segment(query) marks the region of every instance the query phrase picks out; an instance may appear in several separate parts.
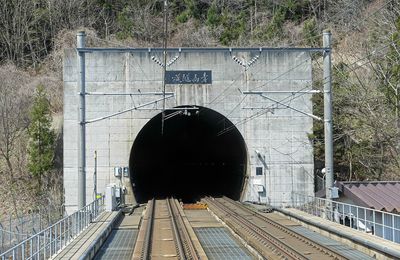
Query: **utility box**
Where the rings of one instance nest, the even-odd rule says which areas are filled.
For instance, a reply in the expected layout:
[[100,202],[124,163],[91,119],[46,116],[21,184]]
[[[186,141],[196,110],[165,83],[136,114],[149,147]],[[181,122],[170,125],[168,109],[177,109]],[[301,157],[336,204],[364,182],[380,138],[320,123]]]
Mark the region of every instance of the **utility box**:
[[331,199],[335,199],[339,198],[339,191],[338,187],[333,187],[329,188],[330,190],[331,195]]
[[127,178],[129,177],[129,167],[123,167],[123,176]]
[[124,204],[124,196],[123,187],[121,187],[117,186],[116,188],[115,186],[115,192],[116,202],[117,206],[119,206],[123,204]]
[[118,178],[121,178],[122,174],[122,167],[114,167],[114,176]]
[[115,196],[117,199],[121,198],[121,188],[120,187],[116,187],[115,190]]
[[105,198],[105,207],[106,211],[114,211],[116,208],[117,204],[115,191],[115,187],[113,185],[109,185],[106,187]]

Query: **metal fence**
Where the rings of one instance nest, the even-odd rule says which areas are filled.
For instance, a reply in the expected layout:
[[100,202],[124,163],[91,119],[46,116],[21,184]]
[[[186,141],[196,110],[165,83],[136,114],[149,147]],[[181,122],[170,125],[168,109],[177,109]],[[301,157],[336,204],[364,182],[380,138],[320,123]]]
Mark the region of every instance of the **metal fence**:
[[47,259],[52,257],[65,247],[94,220],[104,211],[104,197],[101,197],[81,209],[62,219],[38,233],[31,236],[10,249],[1,254],[0,255],[0,260],[11,259]]
[[400,243],[400,215],[358,206],[340,202],[294,193],[293,196],[293,207],[313,215],[321,217],[346,226],[351,227],[360,231],[372,234],[393,242]]
[[0,218],[0,254],[36,233],[40,231],[44,228],[49,226],[64,217],[64,207],[57,207],[50,205],[45,208],[39,208],[35,210],[29,214],[21,216],[17,218],[10,215]]

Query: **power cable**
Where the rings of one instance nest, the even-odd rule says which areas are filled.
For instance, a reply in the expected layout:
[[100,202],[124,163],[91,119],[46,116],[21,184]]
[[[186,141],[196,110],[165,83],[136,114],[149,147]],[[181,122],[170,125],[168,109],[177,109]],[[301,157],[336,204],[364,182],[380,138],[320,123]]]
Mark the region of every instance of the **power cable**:
[[[261,111],[255,113],[250,116],[243,119],[225,129],[221,131],[217,134],[219,136],[234,129],[234,128],[238,126],[246,123],[270,111],[271,108],[277,104],[273,104],[265,108]],[[370,57],[371,56],[385,49],[395,42],[393,41],[392,41],[378,49],[373,51],[367,55],[363,57],[360,58],[352,63],[347,67],[349,67],[354,66],[352,65],[356,64],[358,65],[354,67],[349,70],[349,72],[353,71],[360,67],[364,66],[368,63],[360,64],[359,63],[359,62]],[[306,86],[300,90],[296,91],[293,92],[293,94],[282,99],[282,100],[279,101],[282,102],[291,97],[293,101],[295,94],[300,92],[309,87],[310,86]],[[295,97],[297,98],[307,93],[301,93],[301,95]],[[322,78],[323,82],[328,78]]]
[[[269,83],[274,81],[289,73],[307,62],[312,58],[308,58],[310,59],[306,59],[302,62],[293,67],[292,67],[288,70],[280,74],[276,77],[272,79],[268,80],[264,83],[263,84],[252,89],[250,90],[253,91],[259,89],[265,86]],[[244,95],[238,103],[225,117],[225,118],[221,119],[217,124],[219,124],[223,121],[226,121],[226,118],[233,113],[244,101],[247,97],[247,95]]]
[[[272,109],[275,109],[274,106],[279,107],[279,104],[278,105],[274,103],[274,104],[262,109],[261,111],[255,113],[250,116],[238,121],[238,122],[233,124],[227,128],[217,133],[217,137],[228,132],[234,129],[238,126],[246,123],[258,117],[267,113]],[[307,85],[301,89],[297,91],[293,91],[293,94],[284,98],[280,100],[279,99],[279,103],[282,103],[286,100],[289,99],[289,103],[290,102],[294,99],[298,98],[306,94],[307,94],[306,89],[310,87],[310,85]],[[301,94],[299,95],[295,96],[297,95],[295,94]]]
[[[209,106],[215,102],[221,96],[241,77],[242,77],[243,72],[240,75],[216,97],[210,102],[208,104]],[[388,1],[384,4],[378,9],[371,13],[366,17],[363,19],[365,20],[381,10],[387,5],[391,2],[389,1]],[[260,88],[264,86],[269,82],[273,80],[275,80],[288,73],[295,68],[292,68],[292,69],[280,75],[274,79],[270,80],[267,82],[253,89],[253,90],[256,89]],[[228,114],[228,116],[240,106],[246,98],[246,96],[244,96],[238,103]],[[118,45],[123,46],[122,44],[113,42],[109,40],[104,40],[98,37],[89,36],[98,39],[105,42],[111,42]],[[285,49],[289,49],[291,45],[293,45],[296,43],[291,43],[290,45],[283,48],[282,47],[282,51]],[[314,35],[316,36],[311,36],[307,38],[308,39],[312,39],[318,37],[320,37],[320,35]],[[254,114],[249,117],[250,118],[254,118]],[[302,39],[301,42],[304,42],[306,39]],[[353,63],[356,63],[360,61],[360,60],[357,61]],[[285,98],[280,101],[286,100],[286,98]],[[352,26],[355,27],[356,23]],[[243,71],[245,72],[248,70],[247,69]],[[364,59],[368,57],[364,57],[363,59]],[[387,46],[383,47],[386,48]],[[303,61],[306,62],[307,60]],[[244,121],[247,122],[248,120]]]
[[[357,22],[351,24],[350,27],[350,28],[354,29],[363,22],[370,18],[374,15],[379,12],[389,4],[393,1],[389,0],[377,9],[370,13],[362,19],[358,19]],[[335,15],[330,17],[330,21],[335,20],[335,18],[343,15],[342,13],[338,13]]]
[[[392,41],[378,49],[373,51],[367,55],[363,57],[360,58],[354,62],[347,66],[347,67],[351,67],[355,64],[357,64],[357,66],[352,68],[347,72],[351,72],[367,64],[369,62],[367,62],[363,64],[359,64],[359,62],[370,57],[371,56],[387,48],[392,44],[395,42],[393,41]],[[243,124],[268,112],[274,104],[273,104],[264,111],[258,112],[238,122],[218,133],[217,135],[220,135],[225,133],[233,129],[237,126]],[[374,14],[383,9],[390,1],[388,1],[382,6],[377,10],[369,15],[367,18],[372,16],[372,14]],[[241,101],[240,103],[244,101],[245,96]],[[326,79],[327,78],[323,78],[323,83]],[[334,65],[332,65],[336,68],[338,67]],[[282,102],[283,100],[279,101]],[[235,108],[236,109],[237,105]]]
[[[364,20],[371,18],[374,15],[380,11],[390,3],[392,1],[388,1],[385,3],[379,8],[373,12],[372,12],[366,17],[364,17]],[[233,113],[244,101],[246,98],[246,96],[244,96],[238,103],[228,114],[226,117]],[[317,35],[308,37],[305,39],[300,40],[302,41],[297,41],[299,42],[303,42],[306,40],[314,39],[315,38],[323,36],[321,35],[323,34],[319,34]],[[267,81],[266,83],[254,89],[260,88],[269,83]],[[357,24],[352,24],[353,30]],[[225,120],[226,119],[222,119],[218,124],[223,120]],[[220,94],[222,95],[225,91],[224,91]],[[292,43],[289,46],[294,44]],[[287,48],[289,48],[288,46]],[[286,74],[285,72],[284,74]]]
[[[291,48],[299,43],[301,43],[305,41],[306,40],[315,38],[320,37],[323,35],[321,34],[317,34],[319,35],[314,35],[298,41],[293,42],[288,45],[281,47],[276,47],[279,48],[279,52],[281,52]],[[211,101],[208,104],[209,106],[215,102],[219,97],[223,96],[230,87],[239,79],[243,76],[243,73],[247,71],[247,70],[248,69],[244,70],[234,79],[232,83],[231,83],[219,94]],[[110,40],[102,39],[96,36],[91,36],[91,35],[87,37],[89,37],[108,43],[112,43],[119,46],[127,48],[132,48],[132,47],[119,43]],[[258,87],[262,87],[264,85],[262,85]],[[260,49],[262,50],[262,46]],[[284,75],[285,73],[281,74]],[[273,78],[271,81],[274,80]]]
[[[393,40],[378,49],[375,50],[362,57],[348,65],[345,66],[349,68],[356,64],[357,66],[354,67],[347,71],[348,72],[352,72],[357,69],[364,66],[369,63],[371,62],[369,61],[368,61],[362,64],[359,64],[360,61],[367,59],[376,54],[384,50],[394,43],[396,42]],[[338,65],[333,65],[334,68],[339,69],[337,66]]]
[[[306,40],[315,38],[323,36],[321,35],[323,34],[319,34],[317,35],[311,36],[301,40],[293,42],[288,45],[281,47],[278,46],[279,50],[277,51],[282,52],[293,47],[293,46],[303,42]],[[219,97],[223,96],[230,87],[239,79],[244,75],[242,74],[248,70],[243,70],[233,81],[233,82],[229,84],[226,88],[211,101],[207,104],[209,105],[213,104]],[[132,47],[118,43],[108,40],[102,39],[96,36],[88,36],[99,40],[105,42],[109,42],[114,44],[120,46],[128,48],[132,48]],[[262,46],[260,49],[262,50]],[[258,87],[262,87],[262,84],[261,86]]]
[[[318,34],[318,35],[311,36],[304,39],[300,40],[299,41],[290,43],[290,44],[283,47],[276,47],[279,48],[279,52],[282,52],[286,50],[291,48],[299,43],[301,43],[307,40],[319,37],[322,37],[322,34]],[[216,101],[217,99],[225,93],[230,86],[242,76],[244,75],[242,74],[248,70],[243,70],[242,73],[240,73],[238,77],[236,77],[234,81],[227,87],[215,98],[210,102],[207,104],[209,105]],[[286,74],[287,73],[283,73],[282,75]],[[269,81],[276,80],[274,79],[273,79]],[[263,86],[262,85],[258,87],[258,88]],[[260,49],[262,50],[262,46]]]

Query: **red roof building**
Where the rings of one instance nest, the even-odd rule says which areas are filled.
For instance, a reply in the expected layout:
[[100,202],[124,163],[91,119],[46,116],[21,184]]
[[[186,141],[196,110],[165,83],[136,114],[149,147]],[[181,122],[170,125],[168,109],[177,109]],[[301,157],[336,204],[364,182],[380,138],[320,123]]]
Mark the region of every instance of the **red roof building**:
[[400,181],[370,181],[366,182],[340,182],[335,185],[339,188],[340,193],[340,197],[338,201],[356,205],[378,210],[394,213],[400,213]]

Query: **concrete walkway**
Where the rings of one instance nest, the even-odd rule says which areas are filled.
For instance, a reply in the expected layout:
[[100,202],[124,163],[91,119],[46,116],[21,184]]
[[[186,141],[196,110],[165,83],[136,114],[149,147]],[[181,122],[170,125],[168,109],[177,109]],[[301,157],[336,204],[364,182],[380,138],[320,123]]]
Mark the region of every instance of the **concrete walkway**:
[[[102,247],[102,245],[108,234],[104,236],[106,236],[103,241],[102,235],[109,229],[111,231],[113,227],[112,227],[119,217],[120,217],[121,213],[117,211],[112,212],[104,212],[100,215],[98,219],[91,224],[69,244],[52,259],[82,259],[84,255],[92,255],[97,252],[87,253],[93,249]],[[97,243],[102,243],[98,245]]]
[[288,208],[284,209],[275,209],[278,211],[289,217],[290,219],[300,221],[301,224],[311,230],[319,233],[327,237],[331,238],[344,244],[346,244],[352,247],[377,259],[398,259],[400,256],[400,244],[395,243],[373,235],[327,220],[317,216],[312,215],[296,209]]

